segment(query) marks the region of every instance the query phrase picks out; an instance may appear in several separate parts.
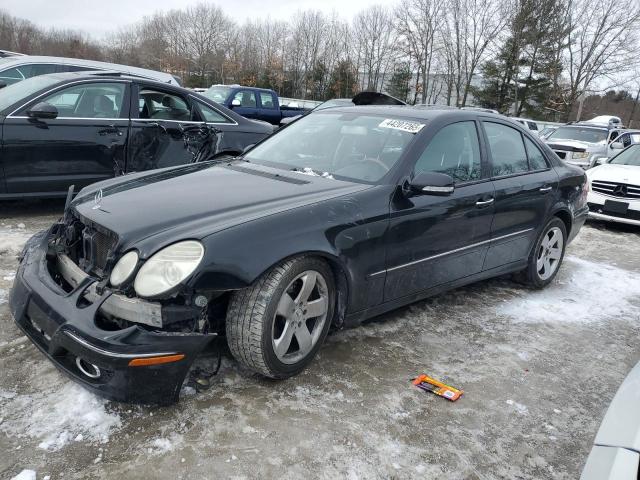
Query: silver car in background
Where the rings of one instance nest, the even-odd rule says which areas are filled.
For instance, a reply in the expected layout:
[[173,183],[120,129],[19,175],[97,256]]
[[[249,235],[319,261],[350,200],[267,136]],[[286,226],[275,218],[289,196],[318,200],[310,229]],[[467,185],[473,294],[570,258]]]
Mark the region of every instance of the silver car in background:
[[596,436],[593,446],[581,476],[581,480],[637,480],[640,461],[640,401],[640,363],[633,368],[619,388],[608,409]]
[[45,74],[66,72],[85,71],[94,71],[117,72],[170,84],[180,86],[179,79],[170,74],[146,69],[117,64],[88,60],[61,57],[41,56],[20,55],[0,58],[0,88],[29,78]]

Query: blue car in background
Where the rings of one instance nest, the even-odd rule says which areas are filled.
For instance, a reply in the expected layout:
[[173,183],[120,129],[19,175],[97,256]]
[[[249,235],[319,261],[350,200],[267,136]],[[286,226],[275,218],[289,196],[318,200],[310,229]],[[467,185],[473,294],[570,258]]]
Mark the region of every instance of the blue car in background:
[[299,116],[306,111],[304,108],[292,106],[281,106],[277,95],[274,90],[236,85],[213,85],[202,94],[214,101],[234,111],[234,112],[247,118],[262,120],[270,123],[274,125],[279,125],[283,118]]

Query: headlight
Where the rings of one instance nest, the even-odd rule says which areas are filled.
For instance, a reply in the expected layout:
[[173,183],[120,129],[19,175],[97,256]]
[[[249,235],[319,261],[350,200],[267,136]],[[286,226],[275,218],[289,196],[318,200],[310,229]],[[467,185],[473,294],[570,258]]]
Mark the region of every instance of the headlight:
[[572,159],[579,159],[586,158],[590,155],[589,154],[588,152],[573,152],[572,157]]
[[118,287],[128,280],[133,273],[138,262],[139,257],[137,251],[129,251],[121,257],[112,270],[110,277],[110,284],[115,287]]
[[152,297],[167,292],[192,274],[202,260],[204,253],[204,248],[200,242],[194,241],[184,241],[169,246],[156,253],[142,265],[136,277],[134,287],[137,294],[142,297]]

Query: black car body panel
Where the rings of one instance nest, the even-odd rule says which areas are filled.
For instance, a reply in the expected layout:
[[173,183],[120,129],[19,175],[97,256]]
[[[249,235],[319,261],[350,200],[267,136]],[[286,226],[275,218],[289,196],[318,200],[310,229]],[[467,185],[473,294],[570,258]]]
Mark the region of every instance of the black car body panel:
[[[115,75],[93,75],[89,73],[67,73],[42,76],[52,79],[49,84],[31,95],[20,99],[0,112],[2,133],[0,198],[17,198],[29,196],[47,197],[64,196],[70,185],[75,185],[77,191],[89,184],[123,174],[190,163],[222,155],[238,155],[246,148],[262,140],[272,133],[274,127],[263,122],[249,120],[187,89],[144,79]],[[118,97],[111,105],[120,104],[119,112],[114,108],[110,116],[108,107],[104,112],[92,113],[90,105],[81,106],[82,99],[77,100],[76,111],[66,114],[63,108],[56,119],[36,119],[28,116],[27,111],[42,100],[84,87],[96,89],[103,86],[123,85],[122,98]],[[154,102],[160,114],[157,118],[140,118],[147,112],[145,102]],[[186,115],[182,118],[174,102],[179,102]],[[86,117],[77,117],[80,107],[89,112]],[[167,97],[166,105],[160,105]],[[68,95],[72,100],[74,92]]]
[[[252,285],[264,273],[287,258],[303,255],[321,256],[331,265],[339,291],[334,326],[350,325],[430,295],[478,280],[523,269],[536,238],[554,214],[564,221],[571,241],[586,219],[585,172],[565,164],[526,130],[492,115],[466,111],[415,110],[404,107],[350,107],[342,110],[351,116],[360,114],[418,120],[426,125],[386,175],[377,183],[319,176],[245,161],[208,162],[130,175],[98,183],[80,192],[57,227],[25,253],[10,302],[17,322],[25,331],[27,304],[58,274],[54,267],[39,275],[31,272],[44,256],[55,257],[61,233],[79,223],[86,230],[113,234],[102,275],[88,271],[89,281],[98,282],[105,296],[119,291],[107,286],[108,273],[114,261],[127,251],[137,250],[142,264],[163,247],[185,240],[198,240],[204,247],[204,256],[197,270],[176,289],[151,300],[170,307],[188,316],[194,296],[207,295],[213,303],[231,292]],[[457,185],[452,195],[407,195],[404,190],[416,158],[439,130],[458,121],[475,122],[481,150],[481,176],[477,180]],[[492,158],[482,121],[503,123],[534,143],[544,154],[546,167],[531,172],[491,177]],[[66,318],[60,329],[73,328],[76,334],[106,348],[125,348],[122,343],[110,344],[114,332],[145,330],[150,347],[155,334],[163,337],[165,349],[180,337],[160,330],[127,323],[107,333],[96,326],[97,319],[75,311],[75,292],[56,297],[42,296],[47,316]],[[186,346],[178,343],[171,351],[189,351],[189,359],[210,340],[191,334]],[[135,398],[137,393],[115,391],[122,384],[107,386],[102,392],[116,398]],[[119,289],[137,301],[131,289]],[[134,341],[127,348],[140,348]]]

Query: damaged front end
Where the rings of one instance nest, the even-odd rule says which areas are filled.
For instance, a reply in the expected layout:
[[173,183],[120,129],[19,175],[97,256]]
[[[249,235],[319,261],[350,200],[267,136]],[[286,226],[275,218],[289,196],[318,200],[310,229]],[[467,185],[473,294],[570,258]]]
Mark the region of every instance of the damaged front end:
[[116,289],[109,285],[109,275],[114,265],[118,242],[117,235],[80,217],[68,208],[64,218],[47,231],[32,238],[25,247],[10,296],[10,308],[17,324],[41,351],[59,368],[84,386],[110,399],[135,403],[169,404],[178,400],[184,379],[195,359],[217,336],[210,323],[208,298],[195,292],[174,292],[165,298],[149,300],[136,297],[131,281]]

